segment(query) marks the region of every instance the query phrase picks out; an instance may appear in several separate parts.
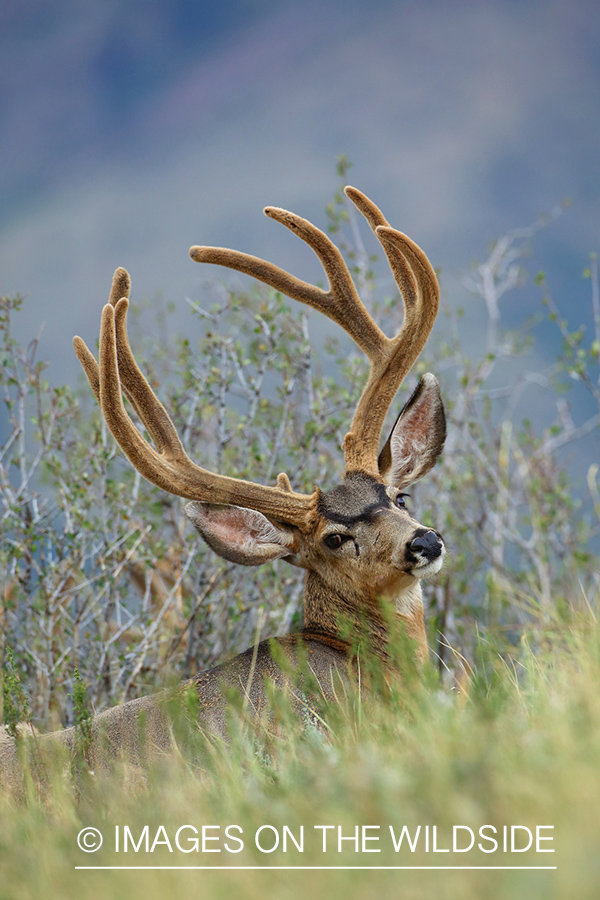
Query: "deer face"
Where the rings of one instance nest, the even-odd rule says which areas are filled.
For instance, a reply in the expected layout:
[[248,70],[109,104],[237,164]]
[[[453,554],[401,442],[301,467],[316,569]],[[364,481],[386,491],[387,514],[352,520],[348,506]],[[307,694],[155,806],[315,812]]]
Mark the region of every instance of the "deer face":
[[380,477],[359,471],[348,472],[343,483],[328,491],[319,493],[314,524],[308,534],[287,523],[274,523],[256,511],[236,507],[194,502],[187,505],[186,510],[191,520],[212,549],[228,560],[248,565],[256,565],[271,559],[281,558],[317,574],[323,584],[346,596],[360,595],[367,601],[383,596],[396,597],[417,580],[437,573],[442,566],[445,550],[443,539],[435,530],[423,526],[411,516],[403,489],[422,477],[435,463],[441,452],[445,436],[445,418],[437,380],[426,374],[402,411],[379,458]]
[[367,596],[394,594],[395,589],[408,586],[412,580],[435,574],[441,568],[445,551],[443,540],[437,532],[423,527],[409,512],[404,493],[361,473],[351,473],[343,484],[322,495],[319,502],[320,520],[313,536],[300,553],[301,565],[318,572],[324,581],[332,581],[354,590],[360,585]]

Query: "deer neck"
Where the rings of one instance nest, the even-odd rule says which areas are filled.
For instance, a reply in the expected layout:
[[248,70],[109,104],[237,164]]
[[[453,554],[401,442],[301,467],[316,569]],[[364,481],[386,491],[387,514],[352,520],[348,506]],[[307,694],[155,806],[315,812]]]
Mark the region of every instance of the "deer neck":
[[389,661],[388,646],[390,635],[389,612],[385,611],[385,606],[393,608],[408,638],[416,644],[415,658],[418,663],[424,662],[428,654],[421,585],[419,581],[413,579],[408,583],[403,583],[379,596],[366,597],[349,587],[341,591],[325,583],[316,571],[308,571],[306,579],[304,597],[304,634],[350,653],[357,636],[366,636],[371,651],[385,662]]

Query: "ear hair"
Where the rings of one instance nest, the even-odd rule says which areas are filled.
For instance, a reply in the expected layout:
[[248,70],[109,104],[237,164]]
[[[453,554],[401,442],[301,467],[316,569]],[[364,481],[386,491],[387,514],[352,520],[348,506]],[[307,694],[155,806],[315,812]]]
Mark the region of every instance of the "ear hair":
[[187,504],[185,510],[192,523],[210,547],[220,556],[232,562],[244,565],[258,565],[268,561],[292,555],[296,552],[297,535],[291,527],[273,523],[258,511],[236,506],[224,506],[195,501]]
[[445,413],[437,379],[431,373],[426,373],[419,382],[415,390],[401,411],[379,456],[378,460],[380,473],[386,482],[400,489],[413,483],[422,477],[433,468],[442,451],[446,435]]

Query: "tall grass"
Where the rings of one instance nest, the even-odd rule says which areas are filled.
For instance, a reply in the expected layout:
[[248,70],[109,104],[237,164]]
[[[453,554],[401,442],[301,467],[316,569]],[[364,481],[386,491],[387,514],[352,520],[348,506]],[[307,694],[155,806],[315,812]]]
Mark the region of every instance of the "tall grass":
[[[441,689],[433,674],[360,701],[356,695],[325,714],[326,727],[307,727],[281,713],[284,734],[270,740],[233,725],[231,745],[188,746],[143,777],[128,769],[82,780],[76,788],[56,772],[47,793],[21,806],[0,799],[0,896],[4,898],[113,897],[216,896],[347,897],[382,896],[416,898],[597,898],[600,879],[600,627],[590,614],[549,629],[545,648],[532,651],[525,636],[517,658],[501,657],[482,639],[477,646],[478,662],[459,690]],[[498,852],[452,852],[453,826],[467,826],[477,835],[483,825],[494,825],[501,838]],[[502,852],[502,826],[523,826],[553,839],[538,845],[556,852]],[[175,843],[180,826],[194,826],[200,836],[207,825],[205,851],[185,853]],[[101,830],[105,843],[97,853],[85,853],[77,847],[77,834],[88,825]],[[79,866],[220,866],[223,870],[79,870]],[[398,838],[404,825],[414,841],[418,825],[422,832],[413,853],[405,840],[395,853],[390,825]],[[347,839],[338,851],[338,828],[349,838],[359,828],[359,847]],[[189,828],[180,832],[179,845],[189,850],[194,832]],[[254,834],[264,825],[258,836],[264,851],[274,846],[276,828],[281,842],[274,852],[259,851]],[[502,867],[494,870],[440,870],[440,866]],[[123,850],[125,826],[140,849]],[[469,831],[458,829],[458,847],[468,846]],[[555,869],[510,870],[509,866],[551,866]],[[298,851],[289,834],[299,840],[304,827],[303,852]],[[330,825],[325,853],[321,825]],[[517,846],[523,847],[527,832],[520,828]],[[115,850],[115,826],[119,826],[120,850]],[[433,868],[381,870],[380,866]],[[147,826],[150,851],[146,852],[143,827]],[[430,835],[429,853],[424,843],[426,825]],[[284,825],[289,829],[283,851]],[[433,851],[433,825],[438,852]],[[488,850],[494,845],[477,838]],[[367,839],[362,847],[362,825]]]

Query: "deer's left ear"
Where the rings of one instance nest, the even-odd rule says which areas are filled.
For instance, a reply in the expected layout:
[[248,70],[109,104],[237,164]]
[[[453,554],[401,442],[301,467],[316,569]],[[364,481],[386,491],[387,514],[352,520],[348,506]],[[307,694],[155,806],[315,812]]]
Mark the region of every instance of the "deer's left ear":
[[446,424],[443,404],[437,379],[431,374],[427,373],[421,379],[412,395],[400,413],[379,456],[378,462],[380,473],[386,483],[401,489],[423,477],[434,466],[442,451],[446,435]]
[[229,561],[243,565],[254,566],[279,558],[289,558],[291,562],[297,549],[298,542],[295,530],[288,526],[274,524],[258,511],[231,505],[216,505],[198,501],[194,501],[186,504],[185,511],[193,524],[214,552]]

